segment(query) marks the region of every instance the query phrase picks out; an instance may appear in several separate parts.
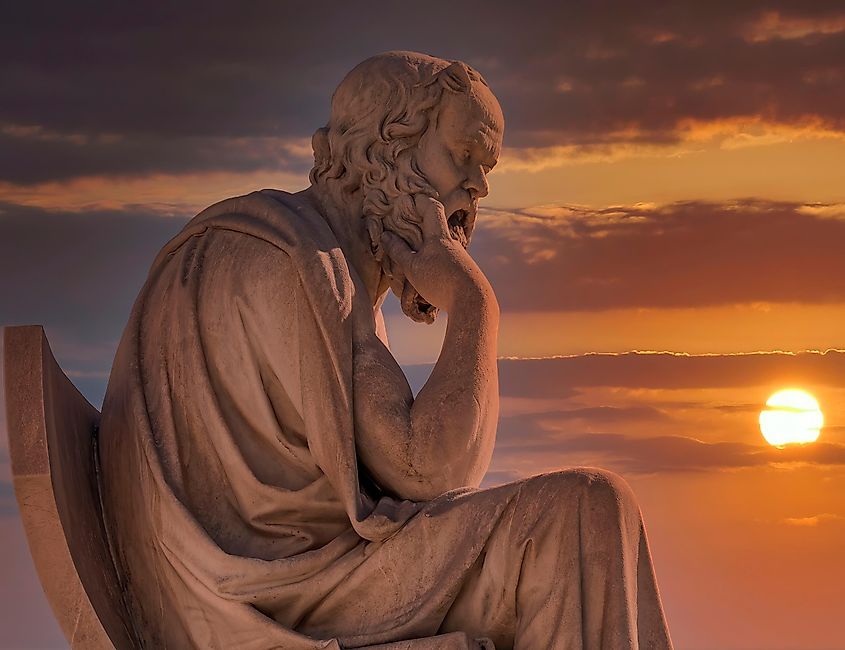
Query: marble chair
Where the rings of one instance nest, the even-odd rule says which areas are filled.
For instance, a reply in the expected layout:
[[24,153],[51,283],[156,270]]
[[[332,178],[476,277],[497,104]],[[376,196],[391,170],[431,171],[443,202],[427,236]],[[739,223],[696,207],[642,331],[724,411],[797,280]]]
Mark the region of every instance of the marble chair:
[[[124,604],[122,592],[109,546],[108,534],[102,515],[98,477],[97,431],[100,414],[79,392],[57,364],[41,326],[4,327],[4,364],[7,420],[14,487],[30,549],[43,589],[70,647],[75,650],[128,649],[141,647]],[[466,650],[470,648],[493,648],[486,640],[475,640],[462,633],[452,633],[430,638],[389,643],[370,647],[365,650]]]
[[131,622],[126,612],[101,513],[97,469],[97,428],[100,414],[79,392],[57,364],[41,326],[20,326],[4,328],[4,354],[6,405],[10,455],[15,490],[30,550],[44,591],[70,647],[75,649],[134,648]]

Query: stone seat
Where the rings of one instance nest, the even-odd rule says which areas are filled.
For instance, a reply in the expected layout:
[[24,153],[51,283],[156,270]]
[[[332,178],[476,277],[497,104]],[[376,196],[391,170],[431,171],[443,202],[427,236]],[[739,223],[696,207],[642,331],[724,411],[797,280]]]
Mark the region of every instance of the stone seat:
[[[4,327],[4,364],[7,420],[14,487],[30,550],[44,591],[70,647],[74,649],[138,648],[115,569],[102,516],[97,467],[97,428],[100,414],[79,392],[57,364],[41,326]],[[361,650],[462,650],[492,648],[490,641],[471,638],[463,633],[451,633],[435,637],[382,644]]]
[[131,623],[123,604],[122,594],[112,560],[101,512],[97,475],[96,436],[99,413],[77,390],[55,361],[42,327],[38,326],[4,327],[4,357],[6,404],[10,454],[15,491],[30,549],[41,584],[71,649],[134,648]]

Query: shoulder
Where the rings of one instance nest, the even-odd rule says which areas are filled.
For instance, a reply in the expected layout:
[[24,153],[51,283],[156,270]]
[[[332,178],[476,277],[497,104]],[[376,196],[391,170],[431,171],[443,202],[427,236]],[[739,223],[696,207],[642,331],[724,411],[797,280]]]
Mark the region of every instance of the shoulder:
[[298,271],[292,259],[286,252],[267,240],[237,231],[222,229],[211,229],[200,236],[205,240],[202,269],[204,284],[217,284],[225,279],[226,283],[241,295],[256,295],[275,294],[281,291],[290,291],[295,288],[298,278]]
[[351,311],[355,288],[346,258],[326,219],[311,204],[300,196],[277,191],[265,190],[220,202],[200,213],[168,246],[178,248],[190,240],[202,240],[202,281],[209,291],[216,292],[214,284],[228,287],[242,297],[263,299],[294,291],[306,294],[309,302],[334,319],[342,318]]

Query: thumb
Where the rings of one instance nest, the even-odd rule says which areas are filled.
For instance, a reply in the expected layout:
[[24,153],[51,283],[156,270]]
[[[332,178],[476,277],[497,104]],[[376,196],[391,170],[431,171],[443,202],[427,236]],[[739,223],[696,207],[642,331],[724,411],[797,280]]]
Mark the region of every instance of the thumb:
[[387,254],[392,260],[400,265],[400,267],[407,268],[411,263],[414,252],[402,238],[389,231],[384,231],[381,235],[380,242]]
[[434,198],[424,194],[415,194],[414,199],[415,207],[421,218],[422,224],[422,232],[428,237],[435,237],[448,236],[449,231],[445,209],[442,203]]

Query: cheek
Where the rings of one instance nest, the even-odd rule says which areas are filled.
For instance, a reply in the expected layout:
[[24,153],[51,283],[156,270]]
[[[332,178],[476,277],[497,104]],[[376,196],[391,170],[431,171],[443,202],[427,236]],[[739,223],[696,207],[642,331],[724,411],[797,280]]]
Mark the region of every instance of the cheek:
[[448,194],[456,188],[460,181],[460,175],[450,152],[444,148],[428,149],[421,150],[417,160],[419,168],[430,184],[442,195]]

